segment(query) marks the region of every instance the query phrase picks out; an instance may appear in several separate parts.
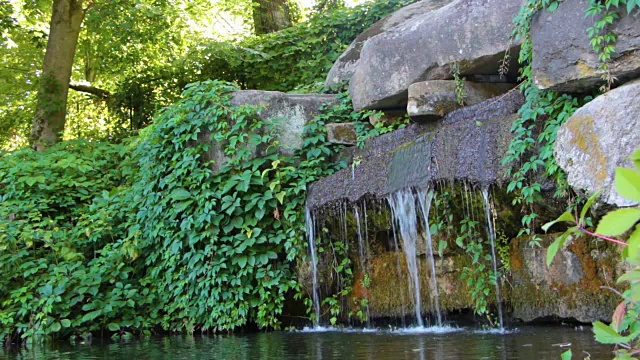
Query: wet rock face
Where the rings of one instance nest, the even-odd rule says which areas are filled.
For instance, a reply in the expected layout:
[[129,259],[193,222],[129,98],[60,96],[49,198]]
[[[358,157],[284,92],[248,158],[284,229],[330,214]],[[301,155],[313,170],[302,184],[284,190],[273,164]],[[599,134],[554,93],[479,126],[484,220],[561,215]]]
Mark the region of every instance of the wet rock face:
[[342,82],[346,82],[350,80],[354,72],[360,57],[360,52],[365,42],[369,39],[377,35],[390,30],[406,22],[415,17],[436,10],[454,0],[422,0],[404,7],[398,10],[377,22],[357,37],[337,60],[328,73],[325,83],[325,87],[329,88]]
[[[402,107],[407,104],[407,90],[410,85],[420,81],[452,78],[450,66],[458,62],[461,75],[479,75],[489,78],[499,73],[500,62],[506,49],[511,47],[511,53],[517,53],[518,44],[510,41],[510,34],[513,27],[512,20],[523,2],[511,0],[457,0],[436,10],[419,15],[388,31],[368,39],[364,44],[349,87],[355,109],[386,109]],[[510,66],[510,71],[517,75],[517,66]]]
[[[440,119],[446,114],[456,109],[466,106],[474,105],[511,90],[516,85],[505,83],[498,84],[486,83],[476,83],[464,81],[458,86],[454,80],[432,80],[428,81],[416,83],[409,86],[408,91],[408,99],[407,112],[413,121],[434,121]],[[456,91],[462,92],[456,95]]]
[[413,124],[403,129],[374,138],[367,142],[363,150],[355,150],[353,156],[361,161],[357,165],[337,172],[313,184],[308,194],[307,205],[313,208],[342,199],[347,199],[354,202],[368,194],[381,198],[394,191],[408,187],[424,187],[431,182],[439,180],[458,180],[484,184],[499,183],[504,180],[504,170],[500,164],[512,137],[510,130],[512,122],[517,116],[517,111],[523,102],[523,96],[517,91],[512,91],[506,95],[488,100],[482,103],[453,111],[437,124]]
[[[278,151],[284,154],[290,154],[303,146],[303,133],[304,125],[318,114],[321,106],[337,103],[336,95],[312,94],[288,94],[274,91],[242,90],[232,93],[231,106],[238,106],[248,105],[258,107],[257,117],[270,125],[269,128],[279,140],[279,147]],[[214,171],[219,171],[229,159],[225,156],[222,145],[215,142],[206,155],[207,160],[214,160],[213,167]],[[198,136],[198,142],[209,142],[210,135],[204,130]],[[252,150],[254,156],[261,156],[265,149],[257,148]]]
[[[587,0],[568,0],[561,2],[555,12],[542,11],[534,18],[531,28],[533,44],[533,55],[532,69],[535,83],[539,88],[567,92],[585,92],[597,88],[602,82],[602,72],[598,70],[600,64],[597,54],[592,50],[587,33],[587,29],[593,26],[595,19],[590,16],[585,16],[585,11],[589,6]],[[637,10],[628,16],[626,9],[621,8],[619,12],[620,18],[607,28],[617,35],[616,51],[609,66],[611,73],[623,82],[640,75],[640,23]]]
[[555,159],[567,174],[569,184],[576,190],[586,192],[588,196],[602,189],[602,193],[599,200],[606,203],[619,206],[629,206],[637,203],[624,198],[615,191],[614,173],[616,167],[633,167],[632,162],[627,159],[640,144],[640,85],[640,79],[603,94],[576,111],[558,131],[554,151]]
[[543,236],[543,247],[529,247],[527,237],[511,240],[511,270],[512,274],[511,285],[507,298],[513,309],[513,317],[526,321],[549,317],[572,319],[586,323],[598,320],[610,321],[613,310],[621,299],[612,291],[602,290],[602,286],[615,286],[615,279],[624,272],[619,263],[619,250],[613,245],[605,244],[583,236],[568,241],[565,247],[558,252],[549,268],[546,264],[547,247],[560,233]]

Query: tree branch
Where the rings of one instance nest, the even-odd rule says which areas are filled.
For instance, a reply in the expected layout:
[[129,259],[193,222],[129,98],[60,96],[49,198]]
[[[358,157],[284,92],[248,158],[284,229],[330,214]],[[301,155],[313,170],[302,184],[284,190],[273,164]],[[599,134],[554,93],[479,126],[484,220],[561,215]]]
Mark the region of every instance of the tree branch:
[[111,94],[110,92],[102,89],[91,86],[86,85],[74,84],[70,84],[68,88],[81,92],[89,93],[104,99],[108,98]]

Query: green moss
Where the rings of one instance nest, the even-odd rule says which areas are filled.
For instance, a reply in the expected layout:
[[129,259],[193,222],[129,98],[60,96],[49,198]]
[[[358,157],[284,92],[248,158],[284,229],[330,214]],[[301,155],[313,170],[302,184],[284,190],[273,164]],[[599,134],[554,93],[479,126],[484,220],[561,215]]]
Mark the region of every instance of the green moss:
[[[577,256],[585,275],[576,283],[567,286],[559,279],[551,279],[550,284],[540,279],[534,279],[524,261],[524,254],[527,238],[514,239],[511,244],[512,287],[506,298],[513,308],[515,315],[528,319],[548,315],[581,316],[589,318],[596,316],[606,316],[616,305],[621,300],[614,292],[603,289],[604,285],[614,287],[613,281],[617,273],[617,250],[605,243],[596,241],[585,236],[573,240],[567,249]],[[555,235],[545,236],[543,246],[553,239]],[[600,258],[594,259],[594,252],[602,254]]]

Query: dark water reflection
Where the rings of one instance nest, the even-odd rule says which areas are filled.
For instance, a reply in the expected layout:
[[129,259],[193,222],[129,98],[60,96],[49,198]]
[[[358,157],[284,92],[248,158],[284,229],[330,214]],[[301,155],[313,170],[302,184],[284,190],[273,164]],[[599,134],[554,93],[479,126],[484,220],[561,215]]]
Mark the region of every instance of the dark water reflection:
[[242,335],[208,336],[172,336],[125,342],[95,341],[91,344],[75,344],[62,343],[30,349],[5,349],[0,355],[2,359],[114,359],[135,360],[160,359],[374,359],[560,359],[560,354],[568,348],[572,349],[575,359],[584,359],[589,352],[591,359],[612,359],[611,347],[597,344],[589,328],[578,332],[572,327],[536,327],[530,326],[507,334],[481,333],[470,330],[440,334],[415,334],[384,332],[341,332],[297,333],[281,332]]

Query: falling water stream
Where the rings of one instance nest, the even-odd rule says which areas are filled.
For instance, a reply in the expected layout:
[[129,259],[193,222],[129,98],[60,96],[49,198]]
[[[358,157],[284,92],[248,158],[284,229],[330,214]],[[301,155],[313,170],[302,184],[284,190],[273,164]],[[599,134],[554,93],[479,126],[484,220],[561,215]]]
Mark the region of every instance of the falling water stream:
[[313,321],[314,327],[318,327],[320,323],[320,304],[318,286],[318,275],[317,266],[318,264],[316,252],[315,237],[315,222],[312,214],[309,208],[305,208],[305,217],[306,229],[312,265],[312,298],[315,317]]
[[[406,314],[406,310],[405,306],[406,302],[403,287],[399,287],[400,291],[401,299],[401,307],[402,315],[401,320],[403,329],[406,325],[405,322]],[[392,234],[394,242],[395,253],[399,255],[399,247],[397,237],[396,223],[392,218],[391,220]],[[402,279],[402,272],[400,260],[400,256],[396,256],[396,263],[398,280],[401,281]]]
[[416,250],[418,235],[417,218],[415,208],[415,197],[411,189],[402,189],[390,195],[388,199],[392,212],[392,216],[399,225],[400,235],[405,255],[410,278],[409,283],[409,288],[413,290],[414,298],[414,304],[417,326],[422,327],[424,326],[421,314],[420,284],[417,265]]
[[[366,258],[364,242],[362,233],[362,229],[360,216],[359,211],[357,205],[354,209],[354,216],[356,220],[357,230],[357,234],[359,245],[359,251],[361,272],[363,277],[368,276],[366,269]],[[368,328],[370,325],[370,316],[369,305],[367,304],[365,308],[367,317],[366,322]]]
[[417,194],[424,222],[424,226],[426,246],[429,259],[429,263],[431,270],[431,277],[434,300],[434,306],[437,318],[437,326],[442,327],[442,318],[440,309],[438,288],[437,283],[434,254],[433,253],[432,240],[429,222],[429,215],[434,193],[430,189],[417,191]]
[[491,246],[491,257],[495,280],[496,304],[497,304],[499,325],[500,329],[504,328],[502,312],[501,299],[498,271],[497,270],[497,265],[495,247],[496,235],[493,224],[490,207],[488,190],[487,186],[482,189],[482,194],[487,223],[487,227]]

